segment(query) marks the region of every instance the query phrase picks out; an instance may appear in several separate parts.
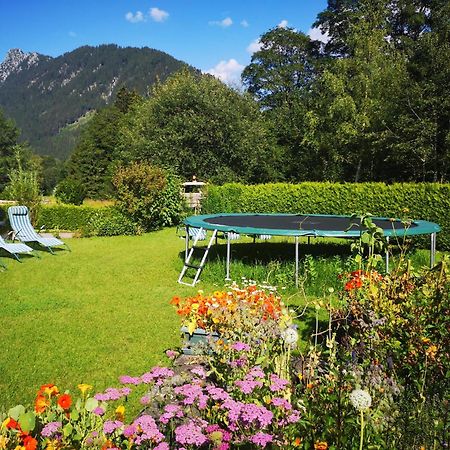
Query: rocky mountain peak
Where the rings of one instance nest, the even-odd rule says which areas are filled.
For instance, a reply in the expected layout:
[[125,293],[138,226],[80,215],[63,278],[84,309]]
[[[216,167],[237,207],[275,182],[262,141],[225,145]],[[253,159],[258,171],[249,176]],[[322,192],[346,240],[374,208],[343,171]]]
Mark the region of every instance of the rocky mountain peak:
[[29,67],[39,62],[39,57],[38,53],[34,52],[27,53],[20,49],[16,48],[9,50],[4,61],[0,65],[0,84],[13,73],[21,72],[24,62],[28,68]]

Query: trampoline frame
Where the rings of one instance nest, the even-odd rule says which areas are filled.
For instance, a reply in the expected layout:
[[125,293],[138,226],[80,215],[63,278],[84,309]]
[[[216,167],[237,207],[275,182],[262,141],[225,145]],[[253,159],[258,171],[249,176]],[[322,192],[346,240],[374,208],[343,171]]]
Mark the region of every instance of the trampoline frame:
[[[311,237],[323,237],[355,239],[360,238],[362,231],[360,228],[356,229],[342,230],[304,230],[300,229],[296,230],[283,228],[278,229],[266,228],[257,228],[242,226],[234,226],[214,224],[204,220],[218,217],[259,216],[304,216],[311,217],[344,218],[350,219],[351,216],[340,215],[298,214],[273,214],[251,213],[221,213],[219,214],[200,215],[187,217],[183,222],[186,230],[185,237],[185,259],[189,250],[190,228],[222,232],[227,239],[226,280],[231,280],[230,275],[231,251],[231,242],[236,234],[251,236],[265,235],[289,237],[294,237],[295,245],[295,284],[298,288],[299,272],[299,237],[307,237],[309,245]],[[406,236],[425,235],[430,234],[430,267],[433,267],[435,263],[436,247],[436,234],[442,230],[439,225],[432,222],[421,220],[414,220],[415,227],[403,228],[398,233],[395,228],[389,229],[383,229],[384,234],[389,244],[390,237],[395,237],[402,238]],[[386,249],[385,260],[386,273],[389,273],[389,253]],[[401,219],[392,219],[384,217],[371,217],[372,220],[398,221]]]

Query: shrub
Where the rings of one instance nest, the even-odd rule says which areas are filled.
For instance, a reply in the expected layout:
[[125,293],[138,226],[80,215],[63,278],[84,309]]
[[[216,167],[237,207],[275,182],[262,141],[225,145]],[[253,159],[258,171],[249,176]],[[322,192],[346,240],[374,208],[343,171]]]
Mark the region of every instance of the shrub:
[[79,181],[71,178],[66,179],[61,181],[55,188],[54,194],[57,200],[63,203],[77,205],[81,205],[86,197],[86,190],[83,184]]
[[406,208],[408,216],[414,219],[430,220],[439,224],[443,230],[438,236],[437,242],[440,249],[450,250],[450,216],[448,212],[450,208],[450,184],[426,183],[411,183],[387,185],[383,183],[351,183],[307,182],[298,184],[279,183],[255,185],[247,185],[232,183],[221,186],[209,186],[206,197],[202,202],[202,212],[206,214],[224,212],[237,213],[241,212],[335,214],[350,215],[355,212],[369,212],[375,216],[394,217],[404,217]]
[[131,221],[129,217],[125,215],[115,207],[109,207],[105,208],[97,209],[89,216],[88,222],[80,228],[84,236],[106,236],[129,235],[139,234],[140,230],[138,226]]
[[9,182],[4,191],[5,197],[14,200],[20,205],[27,206],[30,212],[31,221],[35,223],[38,218],[41,201],[41,197],[37,172],[33,170],[23,170],[19,151],[19,149],[16,154],[17,168],[10,171],[9,176]]
[[118,168],[113,179],[113,184],[116,189],[116,197],[119,210],[133,222],[137,224],[145,230],[152,230],[178,223],[181,216],[183,201],[181,195],[181,186],[178,178],[162,169],[145,163],[133,163],[132,165]]

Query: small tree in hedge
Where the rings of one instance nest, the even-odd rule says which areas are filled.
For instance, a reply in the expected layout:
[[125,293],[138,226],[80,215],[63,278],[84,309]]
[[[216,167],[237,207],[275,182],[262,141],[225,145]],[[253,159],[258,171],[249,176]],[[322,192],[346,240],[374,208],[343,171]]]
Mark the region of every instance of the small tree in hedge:
[[119,209],[145,230],[152,230],[178,223],[181,215],[183,202],[181,195],[180,183],[177,177],[158,167],[143,163],[134,163],[129,166],[118,168],[113,178],[113,184],[116,190],[115,194]]
[[86,190],[83,184],[79,180],[68,178],[63,180],[56,186],[54,194],[57,200],[67,204],[81,205],[86,197]]

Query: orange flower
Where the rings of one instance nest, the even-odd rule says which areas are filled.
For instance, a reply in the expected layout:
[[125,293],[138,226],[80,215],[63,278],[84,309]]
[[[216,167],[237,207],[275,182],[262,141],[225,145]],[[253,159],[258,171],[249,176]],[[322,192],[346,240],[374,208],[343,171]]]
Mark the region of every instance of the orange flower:
[[45,384],[41,386],[39,392],[38,390],[38,395],[48,395],[49,397],[58,395],[59,393],[59,391],[57,387],[53,384]]
[[301,438],[298,437],[294,440],[293,445],[295,447],[296,447],[300,446],[302,442]]
[[36,450],[37,448],[37,440],[34,438],[30,436],[28,436],[24,438],[23,444],[26,450]]
[[69,409],[72,403],[72,400],[70,395],[68,394],[62,394],[58,399],[58,405],[65,410]]
[[38,394],[35,400],[35,406],[34,408],[36,413],[41,413],[45,411],[50,404],[50,400],[45,396],[41,394]]
[[326,450],[328,449],[328,445],[327,442],[321,442],[317,441],[314,446],[314,449],[317,450]]
[[171,301],[170,303],[173,305],[178,306],[180,304],[181,300],[179,296],[174,296]]

